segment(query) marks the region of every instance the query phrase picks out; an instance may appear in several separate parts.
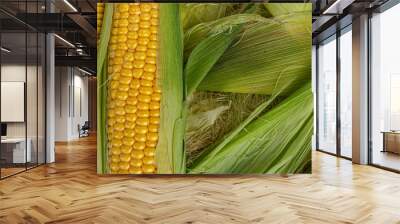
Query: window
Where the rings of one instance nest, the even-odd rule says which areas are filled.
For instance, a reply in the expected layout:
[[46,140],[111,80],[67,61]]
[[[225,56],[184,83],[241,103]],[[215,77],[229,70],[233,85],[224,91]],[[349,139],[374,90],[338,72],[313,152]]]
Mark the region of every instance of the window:
[[340,38],[340,154],[345,157],[352,158],[352,37],[351,26],[349,26],[343,30],[342,30]]
[[370,114],[371,126],[371,137],[372,145],[370,157],[373,164],[397,170],[400,170],[400,75],[400,66],[399,59],[400,46],[399,42],[400,38],[400,31],[397,27],[400,20],[400,4],[399,4],[381,13],[373,15],[371,19],[371,54],[372,65],[371,78],[371,96],[370,100],[371,108]]
[[332,153],[336,153],[336,75],[337,77],[336,68],[336,36],[333,36],[319,45],[318,52],[318,125],[318,149],[324,151]]

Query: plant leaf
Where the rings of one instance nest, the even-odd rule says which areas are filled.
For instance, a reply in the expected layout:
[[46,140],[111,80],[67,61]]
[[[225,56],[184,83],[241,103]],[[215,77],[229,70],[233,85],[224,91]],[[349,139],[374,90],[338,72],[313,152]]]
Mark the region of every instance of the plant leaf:
[[267,10],[271,15],[275,17],[283,15],[291,14],[301,12],[311,12],[312,8],[312,3],[264,3],[264,5]]
[[208,22],[200,23],[187,30],[184,34],[184,55],[185,61],[189,56],[192,51],[201,41],[205,39],[209,36],[228,31],[233,27],[249,23],[254,23],[258,22],[265,23],[274,23],[274,20],[268,19],[256,14],[249,14],[244,13],[240,14],[236,14],[220,18],[216,20]]
[[191,96],[201,82],[208,73],[212,68],[221,56],[231,44],[233,40],[237,34],[240,28],[239,26],[235,26],[232,30],[219,33],[208,37],[199,43],[191,53],[186,64],[184,72],[184,77],[186,78],[187,96]]
[[[311,88],[309,82],[274,108],[252,122],[243,129],[232,139],[226,144],[222,148],[218,147],[207,152],[207,155],[202,155],[190,168],[190,173],[212,173],[216,174],[229,173],[269,173],[279,161],[286,158],[288,154],[284,154],[289,150],[295,150],[292,143],[297,141],[300,132],[307,131],[309,121],[312,117],[313,109]],[[305,146],[296,149],[308,150],[311,145],[311,137],[307,137],[303,142]]]
[[[198,89],[205,91],[217,91],[243,93],[254,93],[270,95],[276,87],[274,84],[280,78],[280,85],[290,81],[294,84],[288,91],[298,88],[310,79],[311,66],[311,20],[304,19],[309,17],[311,12],[305,12],[303,13],[297,13],[291,16],[275,20],[275,23],[259,23],[247,25],[240,37],[238,43],[228,49],[200,84]],[[298,20],[303,22],[296,22]]]
[[183,3],[185,4],[180,4],[181,8],[182,26],[184,31],[198,24],[215,20],[228,15],[235,11],[233,10],[237,4],[229,3]]
[[175,3],[160,4],[160,32],[163,38],[160,38],[159,57],[159,63],[158,72],[162,91],[160,114],[160,122],[159,139],[156,150],[156,160],[158,165],[157,169],[158,173],[168,174],[169,173],[183,173],[185,168],[181,165],[185,163],[185,155],[183,147],[184,135],[184,122],[182,122],[182,114],[184,95],[183,66],[183,43],[182,38],[183,34],[180,19],[180,14],[179,5]]
[[97,58],[97,69],[98,73],[97,88],[97,119],[98,131],[97,136],[99,145],[97,148],[97,173],[102,174],[107,173],[107,144],[106,123],[106,119],[107,85],[106,87],[107,79],[107,70],[106,64],[108,44],[110,37],[113,14],[113,4],[107,3],[105,5],[105,9],[102,28],[101,32]]

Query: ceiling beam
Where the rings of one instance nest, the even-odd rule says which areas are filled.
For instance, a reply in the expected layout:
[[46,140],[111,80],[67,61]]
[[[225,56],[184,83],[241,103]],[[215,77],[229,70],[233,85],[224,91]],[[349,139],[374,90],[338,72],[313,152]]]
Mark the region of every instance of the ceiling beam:
[[55,65],[58,66],[72,66],[83,67],[87,67],[94,71],[96,71],[96,65],[97,61],[95,57],[87,56],[55,56]]
[[83,31],[87,34],[89,38],[86,38],[86,41],[90,43],[91,46],[96,46],[96,36],[97,32],[96,28],[91,25],[87,20],[86,18],[79,14],[67,14],[68,17],[72,20],[79,26],[81,27]]

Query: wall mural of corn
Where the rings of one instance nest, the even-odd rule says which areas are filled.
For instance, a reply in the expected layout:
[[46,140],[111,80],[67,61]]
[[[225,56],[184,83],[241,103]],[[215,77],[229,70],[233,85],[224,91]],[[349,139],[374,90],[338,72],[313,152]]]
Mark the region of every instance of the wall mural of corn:
[[313,132],[313,99],[311,91],[311,4],[289,3],[226,3],[220,4],[188,3],[98,3],[98,80],[98,174],[261,174],[272,173],[287,174],[311,172],[311,139]]
[[99,39],[99,33],[100,35],[103,20],[104,8],[104,3],[98,3],[97,6],[97,39]]

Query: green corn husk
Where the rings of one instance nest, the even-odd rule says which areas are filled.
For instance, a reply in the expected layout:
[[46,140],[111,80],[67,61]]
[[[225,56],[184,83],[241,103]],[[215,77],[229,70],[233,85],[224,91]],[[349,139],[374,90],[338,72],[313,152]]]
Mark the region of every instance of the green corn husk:
[[186,93],[189,97],[196,90],[199,85],[222,55],[231,44],[234,38],[237,34],[240,29],[240,25],[232,28],[232,30],[219,33],[208,37],[201,41],[194,49],[191,53],[186,64],[184,71],[184,75],[186,83]]
[[[216,174],[233,173],[269,173],[271,169],[280,170],[275,165],[282,161],[292,161],[289,157],[294,156],[300,157],[305,152],[301,150],[295,150],[304,147],[307,149],[311,147],[310,137],[306,135],[312,127],[312,116],[313,112],[312,95],[309,83],[304,86],[278,105],[263,115],[257,118],[248,125],[237,135],[232,139],[223,147],[215,147],[219,149],[207,151],[198,158],[189,169],[191,173],[212,173]],[[294,151],[294,154],[286,154],[290,151]],[[301,140],[303,144],[294,144],[295,142],[299,143]],[[292,168],[291,171],[295,172],[297,170]],[[287,167],[290,163],[285,164]]]
[[98,50],[97,61],[97,106],[97,129],[98,127],[97,138],[98,143],[97,150],[97,172],[101,174],[107,173],[107,147],[106,120],[107,114],[106,110],[107,92],[107,63],[106,65],[107,54],[108,42],[110,38],[110,32],[112,24],[113,10],[113,4],[106,3],[105,6],[102,29]]
[[269,15],[274,16],[288,15],[296,13],[311,12],[312,8],[312,3],[263,3],[264,6],[268,12]]
[[[310,79],[311,67],[311,49],[310,45],[311,41],[311,19],[308,23],[291,25],[297,19],[306,17],[300,13],[296,13],[288,18],[275,19],[276,23],[271,23],[267,24],[260,22],[247,27],[240,37],[238,37],[238,43],[228,49],[209,73],[199,86],[199,90],[208,91],[218,91],[248,93],[257,93],[270,95],[276,87],[275,84],[279,79],[279,84],[293,81],[293,88],[288,90],[289,92],[299,87],[306,81]],[[297,33],[296,35],[290,30],[291,26]]]
[[269,24],[276,23],[275,21],[261,16],[256,14],[244,13],[236,14],[225,17],[220,18],[214,21],[200,23],[187,30],[184,35],[184,54],[185,62],[188,57],[192,51],[197,45],[199,43],[208,37],[219,33],[228,32],[235,26],[242,26],[246,24],[251,24],[258,23]]
[[243,94],[216,92],[195,92],[192,102],[189,108],[186,131],[186,144],[187,162],[188,166],[201,154],[206,147],[216,142],[242,123],[256,108],[269,99],[268,96],[256,94]]
[[185,120],[183,116],[184,104],[184,99],[183,66],[183,52],[182,29],[180,21],[180,10],[178,4],[169,4],[160,4],[160,33],[164,35],[160,38],[159,59],[159,66],[158,70],[160,82],[159,83],[162,90],[160,117],[159,139],[156,150],[156,159],[158,166],[157,173],[185,173],[185,163],[184,140]]
[[223,3],[186,3],[180,4],[181,16],[181,21],[184,32],[185,31],[194,26],[201,23],[212,21],[230,15],[240,9],[242,5],[241,4]]

